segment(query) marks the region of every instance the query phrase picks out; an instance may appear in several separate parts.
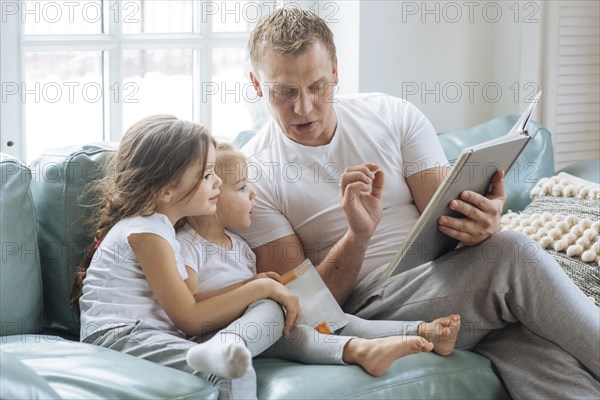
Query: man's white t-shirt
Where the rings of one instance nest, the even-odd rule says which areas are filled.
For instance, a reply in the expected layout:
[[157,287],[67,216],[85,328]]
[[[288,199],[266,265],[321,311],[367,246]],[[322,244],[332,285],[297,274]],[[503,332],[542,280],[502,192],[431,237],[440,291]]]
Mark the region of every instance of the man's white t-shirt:
[[215,290],[249,279],[256,274],[256,257],[246,242],[241,237],[225,230],[232,243],[232,248],[229,250],[208,241],[194,231],[190,226],[186,225],[176,236],[181,245],[181,254],[184,264],[197,272],[200,291],[208,291]]
[[[345,168],[365,163],[377,163],[384,172],[383,217],[370,241],[358,279],[360,280],[371,271],[390,261],[420,215],[414,203],[405,178],[413,173],[438,166],[447,166],[448,162],[432,125],[416,107],[407,101],[380,93],[373,93],[336,98],[333,105],[338,124],[330,144],[316,147],[305,146],[289,139],[282,131],[277,122],[271,119],[263,129],[241,149],[248,158],[248,180],[252,182],[257,193],[253,222],[249,229],[237,232],[248,241],[253,248],[294,233],[299,237],[306,255],[317,266],[347,230],[347,224],[339,196],[339,178]],[[292,258],[297,249],[280,249]]]
[[124,325],[129,326],[140,320],[159,329],[170,331],[179,335],[183,335],[174,325],[156,299],[147,281],[144,273],[128,241],[129,235],[137,233],[150,233],[161,237],[169,243],[175,255],[177,268],[182,279],[187,279],[187,273],[179,252],[180,247],[172,224],[164,214],[156,213],[148,217],[137,216],[125,218],[117,223],[107,234],[96,251],[84,279],[83,294],[79,301],[81,313],[81,340],[100,330]]

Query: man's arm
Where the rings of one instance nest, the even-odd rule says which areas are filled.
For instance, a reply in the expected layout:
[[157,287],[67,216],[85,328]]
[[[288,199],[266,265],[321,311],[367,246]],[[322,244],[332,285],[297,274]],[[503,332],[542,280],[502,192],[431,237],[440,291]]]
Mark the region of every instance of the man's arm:
[[[347,168],[340,178],[340,196],[343,208],[348,220],[348,229],[342,238],[334,245],[325,258],[316,268],[338,302],[342,304],[347,298],[353,288],[362,265],[368,242],[381,218],[382,208],[383,173],[376,164],[365,164],[355,167]],[[253,249],[257,256],[257,272],[273,271],[283,274],[300,264],[305,258],[301,243],[296,235],[292,234]]]
[[[366,251],[368,240],[362,240],[347,232],[333,247],[325,258],[316,268],[338,302],[343,304],[355,283]],[[253,249],[257,257],[257,272],[273,271],[282,275],[296,267],[306,258],[297,235],[292,234]]]
[[[356,191],[372,189],[370,184],[366,184],[369,173],[365,169],[357,171],[346,171],[340,184],[343,190],[342,199],[349,222],[349,230],[336,244],[317,268],[320,274],[338,302],[342,304],[350,294],[362,265],[368,242],[381,216],[381,211],[376,211],[380,204],[380,190],[383,186],[383,175],[377,184],[378,188],[376,197],[361,195],[355,192],[345,192],[352,183]],[[491,192],[485,197],[472,192],[467,192],[462,195],[462,200],[455,200],[450,206],[468,217],[463,219],[443,217],[440,220],[440,230],[468,245],[480,243],[499,230],[500,224],[499,220],[505,197],[503,185],[503,173],[498,173],[493,179]],[[305,258],[299,238],[292,234],[253,249],[257,256],[257,272],[275,271],[280,274],[286,273],[301,263]],[[422,212],[448,172],[447,167],[439,167],[418,172],[408,177],[407,182],[416,206]],[[358,234],[350,228],[362,222],[375,224]],[[366,210],[371,210],[374,214],[370,215]],[[370,204],[369,200],[379,204]]]
[[410,190],[412,198],[420,213],[422,213],[433,196],[438,187],[440,186],[444,178],[448,173],[450,169],[449,167],[436,167],[414,173],[405,179]]
[[305,258],[303,249],[299,239],[295,234],[289,235],[252,249],[256,255],[256,264],[258,273],[273,271],[282,275],[299,265]]

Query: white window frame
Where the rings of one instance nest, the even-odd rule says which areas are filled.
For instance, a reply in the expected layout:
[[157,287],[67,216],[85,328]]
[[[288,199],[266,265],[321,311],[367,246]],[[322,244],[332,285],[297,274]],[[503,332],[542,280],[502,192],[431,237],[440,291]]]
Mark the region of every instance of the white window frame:
[[24,147],[21,140],[22,136],[22,125],[23,127],[20,96],[11,95],[9,96],[7,92],[12,90],[14,84],[22,83],[22,76],[21,69],[23,53],[20,46],[22,34],[22,28],[18,18],[8,18],[6,15],[6,2],[0,3],[0,80],[1,84],[0,89],[1,96],[0,107],[0,152],[7,153],[21,159],[24,159]]
[[[211,128],[212,107],[210,102],[201,102],[201,82],[209,82],[212,78],[212,49],[217,48],[246,48],[248,33],[212,33],[212,17],[202,16],[202,4],[206,0],[192,0],[194,33],[180,33],[124,35],[121,31],[121,21],[109,18],[108,34],[80,35],[25,36],[20,14],[9,16],[11,8],[7,9],[11,4],[20,6],[22,1],[3,1],[0,5],[1,21],[0,28],[2,100],[0,104],[0,151],[25,161],[26,149],[25,103],[21,101],[20,88],[17,95],[11,95],[7,92],[14,88],[14,82],[21,88],[24,81],[24,54],[29,51],[104,51],[106,55],[104,77],[108,83],[104,85],[104,140],[117,141],[123,131],[123,106],[121,101],[111,102],[109,90],[114,84],[122,86],[122,51],[133,49],[191,49],[194,55],[192,77],[194,84],[193,91],[193,120]],[[109,7],[114,7],[117,0],[102,2],[106,15],[110,15]],[[269,1],[263,12],[283,4],[279,1]]]

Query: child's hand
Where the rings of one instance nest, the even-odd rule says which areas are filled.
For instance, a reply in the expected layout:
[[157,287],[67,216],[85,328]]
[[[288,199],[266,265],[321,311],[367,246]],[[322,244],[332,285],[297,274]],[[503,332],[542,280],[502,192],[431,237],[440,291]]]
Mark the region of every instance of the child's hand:
[[271,281],[272,282],[270,290],[267,297],[279,303],[286,310],[284,335],[287,335],[291,330],[297,326],[300,321],[301,311],[298,297],[291,291],[281,284]]
[[266,272],[257,274],[255,275],[251,278],[246,281],[249,282],[253,280],[262,279],[271,279],[279,283],[283,283],[281,276],[278,273],[270,271],[271,272]]

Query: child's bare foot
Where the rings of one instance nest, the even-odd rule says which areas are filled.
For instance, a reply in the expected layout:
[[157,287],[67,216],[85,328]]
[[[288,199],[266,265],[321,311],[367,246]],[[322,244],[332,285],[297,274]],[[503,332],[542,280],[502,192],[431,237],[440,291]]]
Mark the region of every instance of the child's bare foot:
[[418,328],[418,335],[433,343],[433,351],[438,354],[444,356],[450,355],[453,352],[456,342],[461,323],[459,315],[453,314],[447,317],[439,318],[431,322],[420,324]]
[[405,356],[422,352],[430,352],[433,348],[433,344],[421,337],[417,336],[392,336],[372,339],[354,338],[347,343],[344,349],[343,361],[349,364],[355,364],[359,365],[369,373],[374,376],[380,376],[385,374],[392,363],[396,360]]

